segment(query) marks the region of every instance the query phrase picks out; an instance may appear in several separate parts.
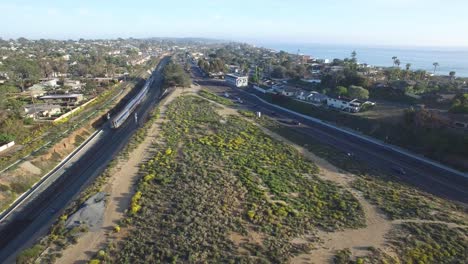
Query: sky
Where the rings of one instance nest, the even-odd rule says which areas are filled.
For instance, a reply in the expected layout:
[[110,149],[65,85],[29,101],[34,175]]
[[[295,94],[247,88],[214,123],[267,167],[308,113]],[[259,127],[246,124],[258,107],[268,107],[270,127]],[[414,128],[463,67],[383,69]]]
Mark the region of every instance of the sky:
[[0,0],[0,37],[4,39],[23,37],[32,39],[47,38],[61,39],[134,37],[135,38],[158,37],[201,37],[257,43],[304,43],[349,44],[397,46],[468,47],[468,0],[236,0],[198,0],[194,1],[168,0],[82,0],[78,1],[60,0]]

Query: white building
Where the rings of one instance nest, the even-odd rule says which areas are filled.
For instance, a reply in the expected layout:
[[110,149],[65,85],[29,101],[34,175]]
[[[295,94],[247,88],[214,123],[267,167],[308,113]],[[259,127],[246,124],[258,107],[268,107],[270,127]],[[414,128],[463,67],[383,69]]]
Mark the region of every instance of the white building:
[[30,118],[43,117],[50,117],[54,115],[62,113],[61,112],[61,108],[59,105],[41,104],[36,104],[34,105],[28,105],[24,107],[25,112],[26,114],[25,116]]
[[330,107],[338,109],[344,111],[351,112],[355,113],[360,111],[360,106],[361,108],[362,103],[355,99],[352,100],[343,98],[338,99],[334,98],[327,98],[327,105]]
[[313,91],[311,92],[301,92],[297,97],[297,99],[305,101],[309,101],[315,103],[321,103],[326,102],[328,97],[326,95]]
[[229,84],[238,87],[247,87],[248,85],[248,76],[241,76],[233,74],[226,74],[225,77],[225,81]]
[[300,89],[292,87],[285,87],[281,92],[281,93],[283,96],[292,97],[298,95],[302,92]]

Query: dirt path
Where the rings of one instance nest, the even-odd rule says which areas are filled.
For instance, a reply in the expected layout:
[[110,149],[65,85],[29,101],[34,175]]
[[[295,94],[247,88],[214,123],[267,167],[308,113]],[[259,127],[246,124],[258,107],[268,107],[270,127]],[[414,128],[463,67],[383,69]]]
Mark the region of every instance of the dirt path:
[[[104,223],[102,228],[96,232],[88,232],[78,239],[78,243],[67,248],[63,253],[61,258],[57,259],[56,263],[87,263],[94,255],[99,250],[107,244],[107,240],[114,232],[114,228],[120,219],[124,216],[125,210],[129,208],[130,203],[138,178],[139,164],[150,157],[152,151],[151,147],[157,136],[159,131],[162,118],[160,118],[149,128],[148,135],[142,143],[133,151],[129,155],[129,159],[119,162],[116,170],[113,175],[103,189],[109,196],[107,201],[106,208],[104,215]],[[167,106],[173,99],[179,96],[184,92],[180,89],[176,89],[166,98],[160,106],[161,113],[161,117],[163,116]]]
[[468,229],[468,226],[449,222],[440,221],[430,220],[412,219],[408,219],[406,220],[393,220],[392,223],[395,224],[409,223],[428,224],[440,224],[447,225],[447,227],[452,228],[461,228]]

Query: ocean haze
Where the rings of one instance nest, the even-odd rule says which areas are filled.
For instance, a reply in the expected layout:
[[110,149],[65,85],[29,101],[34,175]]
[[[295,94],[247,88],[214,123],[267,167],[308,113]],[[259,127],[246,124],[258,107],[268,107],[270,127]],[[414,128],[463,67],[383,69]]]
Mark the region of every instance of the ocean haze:
[[365,63],[376,66],[386,66],[388,67],[393,65],[392,57],[396,55],[401,62],[400,68],[405,68],[406,63],[411,63],[411,69],[415,70],[420,69],[430,72],[434,71],[433,63],[438,62],[440,66],[437,68],[436,75],[448,75],[450,71],[456,71],[456,76],[463,77],[468,77],[468,47],[451,48],[445,47],[438,48],[432,47],[393,47],[375,46],[326,44],[270,43],[256,43],[257,46],[273,49],[278,51],[283,50],[287,52],[295,54],[299,51],[300,54],[310,55],[314,58],[327,59],[333,60],[335,58],[343,59],[350,56],[353,50],[357,51],[357,58],[359,63]]

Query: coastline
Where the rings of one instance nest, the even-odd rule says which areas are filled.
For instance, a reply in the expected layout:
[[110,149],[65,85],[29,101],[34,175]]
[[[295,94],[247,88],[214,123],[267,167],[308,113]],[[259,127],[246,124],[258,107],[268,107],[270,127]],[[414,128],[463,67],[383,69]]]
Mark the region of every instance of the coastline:
[[405,63],[411,63],[411,70],[425,70],[430,73],[433,72],[433,62],[438,62],[440,65],[434,75],[443,76],[448,75],[450,71],[455,71],[457,77],[468,77],[468,47],[456,47],[452,48],[446,47],[439,48],[431,47],[394,47],[372,46],[337,44],[303,44],[299,43],[295,44],[279,43],[254,43],[254,45],[277,51],[282,50],[292,54],[301,54],[308,55],[314,58],[327,59],[331,61],[335,58],[342,59],[349,57],[354,49],[357,53],[357,58],[359,63],[366,63],[373,66],[380,67],[392,67],[392,57],[397,56],[401,62],[401,68],[405,68]]

